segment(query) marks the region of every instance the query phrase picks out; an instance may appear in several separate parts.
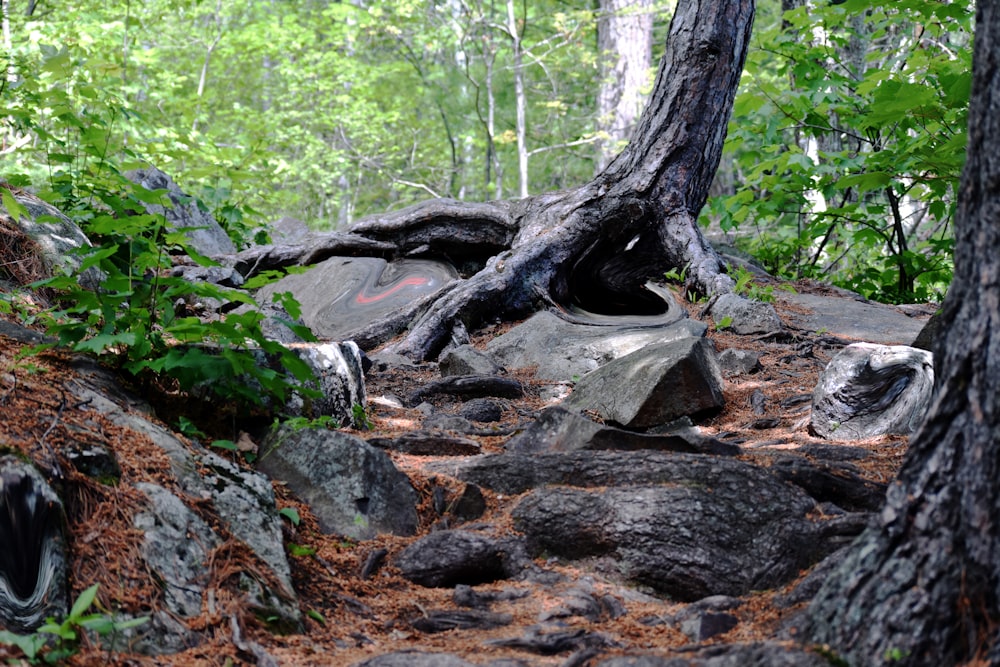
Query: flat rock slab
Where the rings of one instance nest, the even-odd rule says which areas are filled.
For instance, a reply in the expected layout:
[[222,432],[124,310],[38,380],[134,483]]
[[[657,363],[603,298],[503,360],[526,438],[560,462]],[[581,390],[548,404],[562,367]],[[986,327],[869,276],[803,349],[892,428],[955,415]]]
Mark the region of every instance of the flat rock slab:
[[594,370],[606,363],[652,344],[704,336],[707,326],[703,323],[672,315],[676,319],[651,318],[655,324],[639,325],[634,318],[603,318],[602,323],[620,320],[621,324],[584,324],[567,321],[548,311],[542,311],[487,344],[487,352],[502,366],[509,369],[531,367],[536,367],[536,377],[547,380],[568,381]]
[[789,325],[810,331],[824,331],[830,334],[870,342],[891,345],[909,345],[914,341],[926,322],[927,318],[909,316],[894,306],[867,301],[855,296],[828,296],[816,294],[796,293],[775,290],[775,300],[807,312],[797,312],[781,309]]
[[423,298],[435,293],[458,277],[454,269],[443,263],[424,260],[400,260],[391,263],[379,258],[363,257],[331,257],[302,273],[289,275],[259,291],[258,295],[263,302],[278,292],[291,292],[301,305],[303,322],[322,340],[352,340],[369,325],[396,313],[406,313],[408,308]]
[[505,448],[508,452],[534,453],[584,450],[637,450],[641,449],[723,455],[738,455],[741,450],[736,446],[699,434],[693,429],[685,429],[671,434],[646,434],[629,431],[598,423],[560,406],[555,406],[546,409],[524,430],[506,443]]

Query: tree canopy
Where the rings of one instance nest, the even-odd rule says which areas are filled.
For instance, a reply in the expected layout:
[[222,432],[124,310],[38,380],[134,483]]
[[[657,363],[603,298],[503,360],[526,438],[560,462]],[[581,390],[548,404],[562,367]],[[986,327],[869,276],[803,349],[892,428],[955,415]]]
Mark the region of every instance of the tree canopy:
[[[227,3],[152,0],[144,3],[22,2],[7,2],[1,162],[6,180],[79,208],[90,198],[86,185],[145,158],[169,172],[244,240],[254,225],[289,214],[319,228],[341,228],[358,218],[438,196],[477,201],[563,189],[587,181],[601,157],[602,133],[598,108],[602,61],[596,36],[601,9],[558,2],[332,2],[327,0]],[[971,3],[912,0],[885,5],[864,0],[829,3],[764,0],[761,6],[719,176],[701,222],[782,276],[824,278],[877,298],[896,301],[940,298],[950,279],[955,185],[964,159],[964,125],[969,85]],[[640,11],[651,12],[659,46],[673,3],[640,3]],[[518,90],[525,112],[518,122]]]

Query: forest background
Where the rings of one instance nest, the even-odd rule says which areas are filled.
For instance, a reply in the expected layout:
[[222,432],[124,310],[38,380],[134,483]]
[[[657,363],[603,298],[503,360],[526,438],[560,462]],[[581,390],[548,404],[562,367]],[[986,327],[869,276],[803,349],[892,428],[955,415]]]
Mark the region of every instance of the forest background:
[[[606,101],[627,94],[622,85],[638,86],[640,94],[630,105],[636,115],[649,88],[673,7],[662,0],[602,0],[598,3],[557,0],[334,1],[324,0],[128,0],[113,2],[3,0],[3,52],[6,70],[0,88],[0,176],[13,186],[28,188],[67,213],[85,228],[119,200],[125,170],[151,163],[167,172],[219,219],[239,246],[265,239],[268,223],[288,215],[319,229],[345,229],[357,218],[438,196],[478,201],[560,190],[587,181],[627,139],[628,127]],[[965,156],[974,3],[968,1],[760,0],[749,54],[712,197],[701,218],[705,227],[780,277],[821,279],[890,302],[940,300],[951,279],[952,226],[959,175]],[[608,42],[607,32],[624,21],[641,36]],[[642,68],[641,76],[626,80],[619,66],[627,60]],[[625,50],[645,50],[645,61]]]

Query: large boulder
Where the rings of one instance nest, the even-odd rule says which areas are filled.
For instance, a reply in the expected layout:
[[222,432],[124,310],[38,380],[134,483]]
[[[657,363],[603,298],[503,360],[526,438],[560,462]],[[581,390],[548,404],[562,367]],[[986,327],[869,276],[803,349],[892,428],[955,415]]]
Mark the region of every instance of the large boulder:
[[319,392],[319,398],[308,398],[299,393],[292,393],[284,407],[286,412],[291,415],[313,417],[327,415],[335,418],[344,424],[353,422],[354,406],[365,406],[366,397],[362,354],[358,346],[352,341],[337,343],[295,345],[292,349],[313,371],[317,379],[316,383],[310,383],[306,386]]
[[717,594],[741,596],[752,590],[782,585],[862,531],[869,515],[863,513],[821,518],[815,514],[816,500],[803,489],[758,466],[730,458],[638,450],[629,452],[600,451],[526,455],[508,454],[433,463],[428,468],[509,496],[529,492],[513,511],[515,526],[523,533],[531,551],[573,559],[595,556],[613,557],[628,578],[679,600],[690,601]]
[[688,319],[682,313],[671,310],[669,316],[654,318],[655,325],[629,322],[628,318],[609,318],[609,323],[618,320],[620,324],[587,324],[567,321],[548,311],[542,311],[487,344],[487,352],[502,366],[508,368],[536,367],[536,376],[542,380],[571,381],[613,360],[653,344],[704,336],[707,328],[703,323]]
[[907,346],[889,346],[866,343],[848,345],[833,357],[821,375],[813,394],[810,430],[818,436],[835,440],[857,440],[888,434],[908,434],[913,432],[923,419],[933,391],[933,357],[930,352]]
[[171,229],[182,231],[191,247],[200,254],[208,256],[231,255],[236,253],[236,247],[225,231],[211,214],[201,209],[193,198],[185,194],[169,176],[155,167],[149,167],[128,172],[124,175],[131,181],[149,190],[164,190],[172,205],[168,207],[158,204],[144,203],[146,210],[152,214],[163,215]]
[[418,584],[429,587],[452,587],[462,584],[470,586],[505,579],[517,572],[519,566],[523,561],[523,547],[511,538],[499,539],[480,533],[466,530],[442,530],[431,534],[415,542],[402,551],[396,559],[396,564],[405,578]]
[[310,506],[324,532],[338,534],[357,539],[370,539],[381,533],[412,535],[417,530],[416,494],[407,477],[397,469],[386,453],[347,433],[311,428],[295,429],[284,427],[274,431],[263,444],[258,468],[273,479],[285,482],[291,491]]
[[604,489],[552,487],[538,489],[527,495],[513,511],[515,526],[524,533],[532,551],[574,559],[613,554],[621,572],[631,580],[681,601],[693,601],[711,595],[739,595],[788,583],[804,568],[819,560],[826,552],[817,526],[806,517],[815,502],[799,490],[774,478],[757,475],[753,484],[733,468],[730,479],[714,474],[711,485],[693,475],[679,484],[623,486]]
[[604,419],[632,429],[645,429],[666,424],[683,416],[697,416],[717,411],[724,406],[721,374],[712,343],[705,339],[687,337],[673,342],[654,344],[610,362],[581,378],[564,405],[569,409],[584,411],[592,410]]
[[454,269],[443,263],[424,260],[400,260],[391,262],[371,257],[332,257],[303,272],[290,275],[261,289],[257,294],[259,302],[267,302],[275,293],[290,292],[300,303],[303,321],[317,337],[327,340],[355,340],[367,348],[365,332],[369,325],[391,315],[399,315],[401,326],[405,326],[413,306],[429,295],[433,294],[458,277]]

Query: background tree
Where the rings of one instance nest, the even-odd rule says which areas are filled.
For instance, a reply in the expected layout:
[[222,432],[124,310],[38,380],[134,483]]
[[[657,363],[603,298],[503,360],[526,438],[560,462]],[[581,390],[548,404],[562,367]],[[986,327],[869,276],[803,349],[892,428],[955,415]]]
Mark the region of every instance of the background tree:
[[874,3],[869,0],[849,0],[839,3],[764,0],[732,122],[726,151],[734,160],[735,192],[714,199],[703,221],[716,220],[735,243],[757,257],[772,274],[794,279],[806,277],[830,281],[876,299],[900,302],[940,299],[951,277],[951,231],[959,173],[965,157],[965,129],[971,55],[971,1]]
[[600,0],[597,21],[597,44],[600,66],[600,85],[597,96],[597,116],[598,150],[597,171],[603,170],[629,139],[643,106],[652,59],[654,12],[655,0]]
[[853,546],[849,556],[825,584],[808,611],[805,637],[828,645],[850,664],[886,664],[899,662],[910,665],[1000,664],[1000,522],[1000,334],[1000,138],[1000,2],[981,0],[977,4],[968,157],[962,176],[956,217],[955,278],[941,313],[946,328],[937,339],[935,353],[936,397],[921,429],[911,438],[908,453],[876,524],[870,527]]

